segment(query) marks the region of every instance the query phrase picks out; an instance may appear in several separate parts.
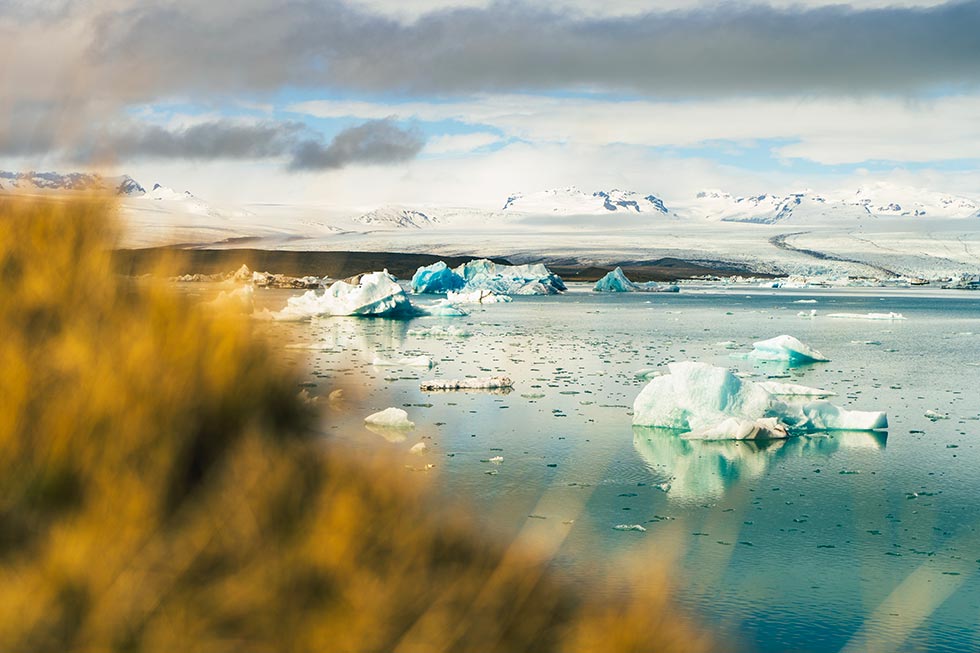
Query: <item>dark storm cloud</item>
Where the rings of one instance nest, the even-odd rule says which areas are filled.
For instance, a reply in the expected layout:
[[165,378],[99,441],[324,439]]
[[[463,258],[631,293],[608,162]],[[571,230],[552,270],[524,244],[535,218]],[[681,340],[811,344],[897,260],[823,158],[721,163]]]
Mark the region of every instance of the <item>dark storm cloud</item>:
[[975,86],[980,79],[980,0],[953,2],[932,7],[861,10],[846,6],[783,9],[729,3],[713,8],[597,19],[516,2],[430,13],[406,24],[334,1],[290,0],[279,2],[247,0],[215,10],[184,0],[148,0],[123,9],[102,12],[93,17],[94,37],[83,62],[97,73],[93,79],[139,97],[170,93],[272,92],[285,86],[318,87],[373,92],[453,95],[492,91],[539,91],[581,88],[659,96],[761,94],[914,92],[932,88]]
[[425,140],[417,129],[400,127],[391,120],[374,120],[342,130],[328,143],[301,122],[270,122],[246,124],[225,120],[217,120],[181,128],[172,128],[129,121],[98,128],[90,125],[85,130],[68,133],[59,130],[60,120],[49,118],[57,112],[35,108],[32,112],[19,112],[20,124],[6,123],[6,129],[0,129],[0,155],[29,156],[63,151],[67,158],[79,163],[95,163],[110,160],[164,159],[197,161],[286,159],[291,170],[336,169],[358,164],[388,164],[404,162],[414,158],[424,146]]
[[417,130],[403,130],[389,120],[374,120],[339,132],[328,145],[312,140],[302,143],[294,152],[290,168],[296,170],[311,170],[340,168],[355,163],[393,163],[411,160],[419,153],[425,144],[425,140]]

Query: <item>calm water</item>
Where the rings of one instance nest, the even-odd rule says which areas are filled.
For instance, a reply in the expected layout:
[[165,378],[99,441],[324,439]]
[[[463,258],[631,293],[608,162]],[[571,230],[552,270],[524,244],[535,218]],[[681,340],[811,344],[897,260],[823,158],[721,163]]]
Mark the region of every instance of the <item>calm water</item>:
[[[430,449],[423,456],[405,456],[408,465],[434,475],[447,496],[460,497],[502,538],[526,537],[574,578],[632,575],[645,566],[667,562],[684,582],[679,598],[748,651],[960,651],[980,648],[980,297],[954,293],[901,291],[709,290],[657,295],[595,295],[580,287],[561,297],[515,298],[514,303],[474,307],[467,319],[421,318],[408,322],[336,318],[307,323],[269,325],[286,356],[307,364],[310,394],[321,395],[343,386],[345,410],[328,411],[324,431],[358,446],[405,451],[421,439]],[[849,408],[888,411],[888,434],[847,433],[760,444],[685,442],[672,433],[631,427],[630,407],[643,384],[634,371],[678,360],[695,360],[835,391],[834,402]],[[755,341],[787,332],[829,356],[833,362],[789,370],[732,358]],[[515,380],[513,393],[421,393],[418,380],[504,374]],[[363,416],[390,406],[404,407],[417,426],[405,439],[364,429]],[[394,359],[425,354],[438,362],[432,370],[371,366],[374,357]],[[907,320],[883,322],[826,318],[827,312],[902,312]],[[465,328],[472,337],[425,338],[408,332],[435,325]],[[279,309],[289,291],[260,292],[262,304]],[[645,532],[615,530],[616,525],[643,525]],[[926,410],[948,414],[948,419],[929,420]],[[796,315],[816,308],[814,319]]]

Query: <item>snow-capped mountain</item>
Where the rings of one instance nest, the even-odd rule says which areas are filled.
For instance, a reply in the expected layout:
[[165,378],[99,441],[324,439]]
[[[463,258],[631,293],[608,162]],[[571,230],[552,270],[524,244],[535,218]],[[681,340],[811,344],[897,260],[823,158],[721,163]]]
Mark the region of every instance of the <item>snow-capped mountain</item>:
[[167,204],[171,210],[175,209],[185,213],[220,218],[252,216],[251,212],[240,209],[231,209],[217,208],[188,191],[180,192],[158,183],[140,199],[153,201],[154,203]]
[[722,221],[770,224],[849,219],[857,220],[884,217],[933,218],[967,218],[980,214],[980,202],[965,197],[882,183],[853,190],[843,190],[821,195],[809,189],[784,195],[766,193],[749,196],[737,196],[717,190],[708,190],[698,193],[694,201],[684,206],[682,212],[691,217]]
[[128,197],[142,196],[146,191],[138,182],[128,175],[113,177],[104,177],[98,174],[78,173],[34,172],[18,173],[0,170],[0,189],[8,191],[35,192],[66,191],[91,191],[95,190],[110,191],[117,195]]
[[661,199],[654,195],[643,196],[633,191],[616,189],[606,191],[602,190],[586,193],[573,186],[565,188],[545,190],[526,194],[519,193],[508,197],[502,208],[505,212],[536,214],[579,215],[599,215],[613,212],[626,213],[651,213],[668,214],[669,210]]
[[401,207],[385,206],[352,219],[353,221],[365,225],[390,228],[420,228],[441,222],[440,220],[420,211]]

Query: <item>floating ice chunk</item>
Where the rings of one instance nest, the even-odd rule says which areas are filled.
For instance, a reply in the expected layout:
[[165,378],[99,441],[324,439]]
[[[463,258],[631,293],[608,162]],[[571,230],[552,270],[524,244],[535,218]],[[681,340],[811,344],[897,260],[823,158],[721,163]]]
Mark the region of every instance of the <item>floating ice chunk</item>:
[[491,290],[481,289],[471,291],[447,292],[447,301],[455,303],[468,304],[477,304],[506,303],[511,302],[512,298],[506,295],[497,294]]
[[639,524],[620,524],[613,527],[614,530],[623,531],[647,532],[647,530],[645,527]]
[[245,285],[231,291],[221,291],[215,299],[207,303],[207,305],[218,310],[233,312],[248,315],[254,313],[254,288],[250,285]]
[[648,380],[660,375],[663,374],[663,370],[656,368],[642,368],[635,371],[634,376],[639,379]]
[[470,314],[458,306],[451,300],[445,299],[430,305],[423,307],[424,312],[430,316],[439,317],[465,317]]
[[923,415],[932,421],[935,421],[949,419],[949,415],[933,409],[928,409]]
[[434,325],[430,327],[424,327],[416,329],[411,329],[406,333],[409,335],[419,337],[445,338],[456,337],[464,338],[472,336],[472,333],[465,329],[455,326],[444,327],[439,325]]
[[798,304],[814,304],[818,303],[816,299],[801,299],[793,302],[793,303]]
[[420,455],[426,452],[428,448],[425,442],[420,441],[414,445],[408,451],[413,454]]
[[488,390],[510,388],[514,385],[510,378],[501,376],[455,380],[435,380],[425,381],[420,384],[420,390],[425,391],[454,390],[480,389],[484,389]]
[[653,281],[641,283],[635,283],[628,279],[620,267],[617,267],[608,273],[594,285],[593,292],[679,292],[679,287],[675,285],[665,286]]
[[300,320],[312,317],[325,316],[363,316],[400,318],[416,316],[420,311],[412,305],[408,297],[392,276],[386,271],[363,274],[355,286],[345,281],[337,281],[321,294],[311,290],[298,297],[293,297],[288,300],[285,308],[272,316],[279,320]]
[[835,313],[829,314],[826,316],[832,318],[855,319],[880,320],[903,320],[907,318],[900,313],[890,312],[888,313],[868,313],[864,314],[852,313]]
[[797,314],[798,317],[802,317],[813,318],[817,316],[817,312],[816,309],[811,309],[808,311],[799,311]]
[[544,294],[555,294],[565,291],[566,287],[561,278],[554,274],[544,264],[520,265],[514,266],[498,264],[486,259],[471,261],[455,268],[454,272],[462,277],[466,282],[465,289],[469,291],[480,289],[490,290],[499,294],[533,295]]
[[616,267],[615,269],[607,273],[603,278],[596,282],[593,288],[593,292],[637,292],[638,286],[628,279],[620,267]]
[[805,424],[808,431],[827,431],[831,430],[866,431],[887,429],[887,417],[884,412],[870,411],[851,411],[840,408],[827,401],[819,400],[807,404],[802,407],[802,412],[806,419]]
[[387,360],[376,356],[372,361],[372,365],[378,367],[417,367],[430,368],[434,366],[434,361],[428,356],[421,355],[416,357],[407,357],[396,360],[398,361]]
[[765,361],[777,361],[786,362],[792,365],[807,364],[815,362],[825,362],[831,360],[819,352],[790,335],[781,335],[764,341],[760,341],[753,344],[753,351],[748,355],[750,359]]
[[441,293],[463,289],[466,282],[462,277],[447,266],[445,262],[439,261],[431,265],[418,268],[411,281],[412,292],[417,294],[426,293]]
[[394,407],[390,407],[386,409],[373,414],[365,418],[364,423],[380,427],[409,430],[414,429],[415,424],[409,420],[405,410]]
[[[668,364],[669,374],[654,378],[639,394],[634,403],[633,424],[669,428],[685,432],[684,437],[694,439],[772,439],[807,433],[832,430],[875,430],[888,428],[885,413],[844,410],[822,400],[801,404],[783,401],[763,384],[741,379],[729,370],[702,363],[681,362]],[[780,391],[792,388],[780,388],[778,383],[774,389]],[[815,389],[796,386],[812,393]]]
[[762,387],[771,394],[781,396],[795,396],[799,397],[806,396],[823,397],[836,396],[835,392],[828,391],[817,388],[794,384],[769,381],[761,381],[755,383]]

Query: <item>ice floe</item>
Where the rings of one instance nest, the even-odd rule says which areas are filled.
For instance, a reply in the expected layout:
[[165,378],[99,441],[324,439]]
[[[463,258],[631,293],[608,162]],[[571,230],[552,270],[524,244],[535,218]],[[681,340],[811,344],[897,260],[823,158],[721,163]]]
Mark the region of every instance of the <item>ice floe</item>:
[[855,313],[831,313],[826,316],[832,318],[847,319],[883,320],[902,320],[907,319],[901,313],[889,312],[887,313],[867,313],[863,314]]
[[497,294],[530,295],[556,294],[566,290],[566,286],[560,277],[554,274],[544,264],[515,265],[517,266],[498,264],[486,259],[473,260],[456,268],[453,271],[464,279],[466,291],[481,290],[489,290]]
[[421,308],[427,315],[435,317],[465,317],[469,315],[467,311],[458,306],[451,299],[445,299],[430,305],[424,306]]
[[337,281],[321,294],[311,290],[298,297],[288,298],[286,307],[277,313],[272,314],[274,319],[285,321],[297,321],[312,317],[329,316],[362,316],[402,318],[416,316],[421,312],[412,304],[404,291],[386,270],[361,275],[356,285],[345,281]]
[[510,378],[501,376],[493,376],[495,377],[459,379],[441,379],[425,381],[420,384],[421,391],[446,391],[475,389],[484,390],[489,390],[510,388],[514,385]]
[[697,362],[678,362],[668,364],[669,373],[655,378],[640,392],[635,401],[633,423],[637,425],[671,428],[683,431],[683,437],[691,439],[774,439],[808,433],[832,430],[876,430],[888,428],[885,413],[844,410],[823,400],[797,403],[775,394],[759,383],[741,379],[728,369]]
[[512,301],[512,298],[506,295],[500,295],[490,290],[482,289],[471,291],[447,292],[447,301],[455,303],[466,304],[478,304],[507,303]]

